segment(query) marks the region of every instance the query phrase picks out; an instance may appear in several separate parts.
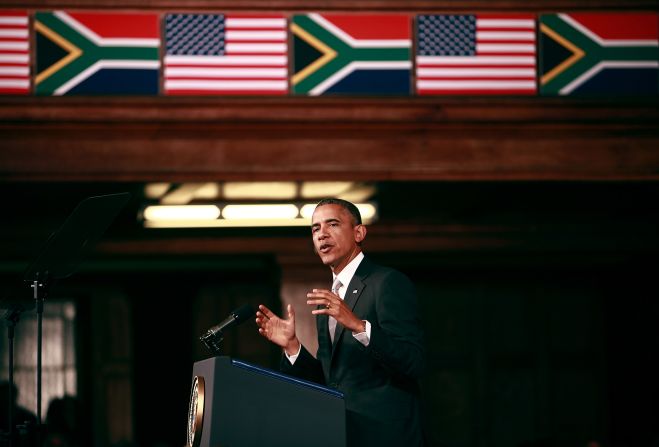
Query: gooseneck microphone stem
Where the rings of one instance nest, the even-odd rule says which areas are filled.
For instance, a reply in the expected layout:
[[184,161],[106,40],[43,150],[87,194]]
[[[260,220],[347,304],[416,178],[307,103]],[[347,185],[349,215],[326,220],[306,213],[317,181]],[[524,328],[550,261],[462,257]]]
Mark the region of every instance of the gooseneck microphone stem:
[[220,355],[220,345],[223,340],[222,333],[214,334],[207,333],[200,338],[211,352],[216,355]]
[[231,312],[231,313],[228,317],[219,324],[210,328],[200,339],[213,354],[220,354],[220,345],[223,340],[224,331],[243,322],[252,317],[255,313],[253,309],[248,303]]
[[209,329],[205,334],[200,337],[200,339],[212,353],[216,355],[220,353],[220,345],[223,340],[223,333],[224,329],[230,326],[235,320],[234,312],[229,317],[219,324]]

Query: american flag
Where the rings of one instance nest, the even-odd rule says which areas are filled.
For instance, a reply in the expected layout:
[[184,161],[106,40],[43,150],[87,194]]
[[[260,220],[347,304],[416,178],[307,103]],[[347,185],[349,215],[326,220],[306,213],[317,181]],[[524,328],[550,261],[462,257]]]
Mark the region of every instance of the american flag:
[[521,15],[420,15],[417,19],[418,46],[416,59],[417,69],[417,93],[421,95],[446,95],[455,94],[532,95],[537,92],[536,49],[536,16],[529,14]]
[[171,95],[207,95],[211,94],[230,95],[283,95],[288,93],[288,68],[287,25],[285,16],[238,16],[218,14],[167,14],[166,19],[166,47],[164,81],[165,93]]
[[30,90],[29,65],[29,47],[28,16],[26,11],[0,11],[0,94],[28,94]]

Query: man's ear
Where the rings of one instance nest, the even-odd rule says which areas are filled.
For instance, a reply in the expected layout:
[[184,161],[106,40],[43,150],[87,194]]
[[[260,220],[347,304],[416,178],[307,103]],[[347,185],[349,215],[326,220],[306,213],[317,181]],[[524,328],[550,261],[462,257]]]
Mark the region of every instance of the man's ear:
[[356,243],[360,243],[365,239],[367,232],[367,230],[365,226],[361,224],[358,225],[354,227],[354,235]]

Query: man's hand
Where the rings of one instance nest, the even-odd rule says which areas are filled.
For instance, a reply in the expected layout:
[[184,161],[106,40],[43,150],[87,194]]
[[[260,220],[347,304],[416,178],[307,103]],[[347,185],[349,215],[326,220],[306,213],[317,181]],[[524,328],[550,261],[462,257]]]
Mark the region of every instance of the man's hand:
[[259,328],[259,333],[269,340],[283,348],[289,356],[297,353],[300,348],[300,343],[296,336],[295,329],[295,315],[292,305],[288,304],[287,308],[288,318],[284,320],[276,315],[264,305],[259,305],[259,309],[256,313],[256,323]]
[[323,289],[313,289],[312,292],[307,293],[307,304],[320,307],[312,311],[313,315],[325,314],[334,317],[338,323],[341,323],[345,328],[350,330],[355,333],[360,333],[364,331],[364,322],[356,316],[340,297],[329,290]]

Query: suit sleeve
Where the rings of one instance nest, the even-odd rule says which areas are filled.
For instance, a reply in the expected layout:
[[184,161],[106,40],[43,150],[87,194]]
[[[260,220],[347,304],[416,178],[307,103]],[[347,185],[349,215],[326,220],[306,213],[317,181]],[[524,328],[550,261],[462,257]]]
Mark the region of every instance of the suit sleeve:
[[395,375],[410,379],[418,379],[423,373],[425,366],[425,351],[415,288],[409,279],[401,273],[394,270],[388,272],[375,288],[375,301],[377,321],[371,321],[371,336],[369,344],[366,349],[373,359]]
[[300,353],[294,364],[289,361],[283,353],[282,355],[280,365],[280,370],[285,373],[303,379],[315,382],[325,386],[324,374],[323,376],[321,363],[309,353],[309,352],[302,344]]

